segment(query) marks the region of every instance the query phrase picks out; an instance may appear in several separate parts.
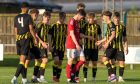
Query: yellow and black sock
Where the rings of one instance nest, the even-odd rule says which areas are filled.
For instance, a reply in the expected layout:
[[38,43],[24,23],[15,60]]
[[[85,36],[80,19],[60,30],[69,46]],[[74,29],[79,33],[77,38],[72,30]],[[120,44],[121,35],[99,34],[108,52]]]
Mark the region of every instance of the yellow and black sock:
[[56,75],[57,79],[60,79],[62,68],[62,66],[58,66],[57,69],[57,77]]
[[112,64],[112,69],[114,74],[116,75],[116,65],[114,64]]
[[120,66],[119,67],[119,76],[123,76],[124,72],[124,65]]
[[22,65],[22,69],[21,72],[22,78],[26,78],[27,72],[27,68],[24,67],[26,67],[24,63],[22,62],[19,63]]
[[105,61],[104,64],[104,66],[105,64],[108,70],[108,75],[110,76],[113,72],[111,65],[109,62],[110,61]]
[[83,69],[84,78],[88,78],[87,77],[88,66],[84,66]]
[[21,72],[24,65],[24,63],[23,62],[19,62],[18,67],[17,65],[17,69],[15,75],[17,78],[19,76]]
[[46,66],[47,65],[42,63],[40,66],[40,75],[44,75]]
[[55,76],[56,78],[57,74],[57,65],[55,63],[53,66],[53,78]]
[[33,75],[36,76],[37,76],[38,72],[39,74],[39,70],[40,66],[39,68],[40,65],[38,61],[35,61],[35,63]]
[[97,71],[97,67],[92,67],[92,77],[95,78],[96,76]]

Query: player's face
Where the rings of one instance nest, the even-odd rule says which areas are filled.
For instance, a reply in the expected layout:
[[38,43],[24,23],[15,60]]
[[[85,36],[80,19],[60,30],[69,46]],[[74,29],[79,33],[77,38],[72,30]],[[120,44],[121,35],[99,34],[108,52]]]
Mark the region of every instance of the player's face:
[[63,23],[64,23],[65,19],[65,17],[59,17],[59,21]]
[[38,14],[35,13],[33,14],[32,15],[33,20],[37,20]]
[[107,22],[108,16],[103,15],[102,18],[104,22]]
[[28,11],[28,7],[24,7],[20,9],[23,10],[21,11],[27,13]]
[[94,22],[94,18],[90,17],[87,18],[89,24],[95,23]]
[[118,17],[114,16],[113,19],[114,24],[115,23],[119,23],[120,19]]
[[45,16],[47,17],[43,16],[43,22],[45,23],[49,23],[50,19],[50,16]]

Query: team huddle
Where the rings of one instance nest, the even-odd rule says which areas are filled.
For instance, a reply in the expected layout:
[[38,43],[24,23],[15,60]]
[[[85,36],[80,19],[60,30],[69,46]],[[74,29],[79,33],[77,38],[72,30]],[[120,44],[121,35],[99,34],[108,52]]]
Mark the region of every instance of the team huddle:
[[[66,50],[67,59],[66,70],[66,74],[67,82],[70,83],[76,83],[80,82],[79,73],[81,67],[83,66],[84,83],[85,82],[87,82],[87,76],[89,64],[90,61],[92,61],[92,79],[94,83],[96,79],[97,66],[98,58],[98,52],[100,48],[103,48],[105,52],[104,56],[102,56],[102,61],[107,68],[108,72],[108,82],[124,82],[123,77],[124,70],[125,64],[124,65],[125,58],[124,53],[128,54],[128,48],[126,32],[126,27],[121,23],[120,22],[120,16],[119,12],[116,12],[112,15],[113,14],[109,11],[104,11],[102,14],[102,18],[105,23],[106,23],[107,27],[107,28],[104,39],[102,36],[102,32],[100,26],[96,20],[95,17],[95,13],[91,12],[90,12],[86,14],[85,10],[85,6],[82,2],[77,5],[77,12],[74,16],[73,18],[69,19],[68,24],[65,23],[66,16],[66,12],[59,12],[59,14],[58,18],[54,24],[50,24],[51,14],[50,12],[46,11],[43,13],[40,22],[36,23],[39,12],[38,10],[34,8],[29,11],[29,13],[27,13],[28,9],[28,4],[26,3],[22,3],[21,8],[21,13],[16,16],[14,20],[14,28],[16,36],[16,40],[17,54],[20,55],[19,62],[16,72],[14,76],[11,81],[12,84],[17,84],[17,79],[20,74],[22,75],[22,83],[24,84],[28,84],[27,76],[28,66],[31,60],[35,60],[33,74],[31,80],[31,82],[36,83],[47,83],[44,76],[45,74],[45,69],[48,62],[48,51],[50,51],[52,55],[52,59],[54,60],[53,67],[52,65],[53,74],[52,78],[53,82],[60,82],[61,73],[62,69],[63,61],[65,50]],[[116,61],[118,61],[119,65],[119,76],[117,79],[116,72]],[[112,16],[113,20],[110,20]]]

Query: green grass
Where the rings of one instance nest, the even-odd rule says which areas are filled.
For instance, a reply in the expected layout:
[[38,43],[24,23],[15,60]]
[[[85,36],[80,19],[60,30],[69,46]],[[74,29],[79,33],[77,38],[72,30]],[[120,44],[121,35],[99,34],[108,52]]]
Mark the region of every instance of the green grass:
[[[5,55],[4,60],[3,62],[0,62],[0,84],[10,84],[10,81],[14,74],[16,69],[16,67],[18,63],[18,56],[14,55]],[[129,65],[126,65],[125,73],[124,74],[125,84],[140,84],[140,65],[134,65],[134,70],[130,70],[129,67]],[[106,82],[107,78],[107,72],[105,67],[100,67],[103,65],[99,64],[99,66],[97,74],[97,80],[96,84],[112,84]],[[52,69],[51,67],[53,63],[50,56],[50,58],[49,62],[46,68],[46,70],[45,77],[48,82],[50,82],[47,84],[53,84],[52,79]],[[88,82],[86,83],[83,82],[83,77],[82,70],[81,68],[80,76],[79,76],[81,81],[80,82],[79,84],[93,84],[93,82],[91,80],[91,68],[89,68],[88,77]],[[62,81],[58,84],[66,84],[65,68],[66,63],[66,59],[64,59],[63,66],[63,68],[61,77],[60,81]],[[27,75],[28,80],[30,80],[33,72],[33,62],[31,62],[30,67],[28,69],[28,77]],[[19,84],[20,84],[21,80],[21,75],[18,79]],[[117,84],[124,84],[122,83],[114,83]]]

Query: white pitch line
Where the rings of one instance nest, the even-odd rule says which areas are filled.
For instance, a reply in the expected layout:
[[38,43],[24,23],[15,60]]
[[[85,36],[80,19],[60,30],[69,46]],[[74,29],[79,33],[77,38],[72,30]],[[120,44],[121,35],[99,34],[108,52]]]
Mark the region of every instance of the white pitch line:
[[6,77],[4,78],[11,77],[12,77],[12,75],[10,76],[0,76],[0,78]]

